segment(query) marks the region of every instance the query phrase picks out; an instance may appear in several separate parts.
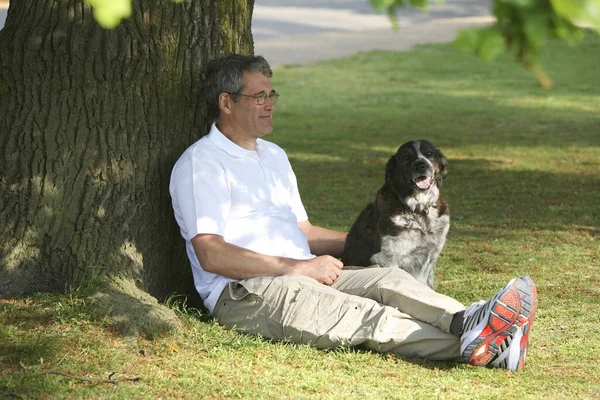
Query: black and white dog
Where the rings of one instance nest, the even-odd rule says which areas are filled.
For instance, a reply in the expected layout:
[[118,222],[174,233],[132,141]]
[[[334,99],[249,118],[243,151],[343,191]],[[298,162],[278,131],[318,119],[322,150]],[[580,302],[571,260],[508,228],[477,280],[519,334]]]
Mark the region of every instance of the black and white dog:
[[386,167],[385,182],[378,192],[375,202],[368,204],[359,216],[349,231],[342,257],[343,265],[364,267],[377,264],[381,267],[396,267],[406,270],[419,281],[433,288],[435,264],[444,245],[450,222],[449,212],[447,204],[440,195],[440,189],[446,173],[447,161],[444,155],[432,144],[425,140],[405,142],[389,160]]

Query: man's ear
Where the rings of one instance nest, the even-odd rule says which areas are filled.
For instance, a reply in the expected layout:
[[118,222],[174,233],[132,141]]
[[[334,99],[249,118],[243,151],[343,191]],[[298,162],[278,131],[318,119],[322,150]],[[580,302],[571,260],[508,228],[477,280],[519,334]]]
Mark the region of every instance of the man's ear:
[[231,112],[231,104],[233,101],[231,97],[228,93],[222,92],[219,96],[218,100],[220,111],[226,114],[230,114]]

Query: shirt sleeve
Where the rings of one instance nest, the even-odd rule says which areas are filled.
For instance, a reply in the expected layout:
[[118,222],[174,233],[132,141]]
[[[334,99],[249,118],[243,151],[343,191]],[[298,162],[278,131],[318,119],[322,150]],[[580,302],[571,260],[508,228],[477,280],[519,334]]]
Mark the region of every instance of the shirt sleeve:
[[199,234],[215,234],[224,236],[226,220],[229,214],[231,203],[231,194],[225,169],[214,160],[207,160],[192,152],[189,157],[176,172],[173,187],[173,191],[176,198],[182,234],[187,241]]

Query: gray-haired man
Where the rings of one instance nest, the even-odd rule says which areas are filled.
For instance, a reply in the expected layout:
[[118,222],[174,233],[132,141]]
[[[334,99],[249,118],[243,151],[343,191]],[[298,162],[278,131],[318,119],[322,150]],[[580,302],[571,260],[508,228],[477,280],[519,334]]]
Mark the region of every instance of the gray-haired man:
[[273,131],[272,117],[279,94],[270,86],[272,73],[269,64],[260,56],[232,55],[212,62],[207,71],[206,86],[208,109],[215,121],[209,133],[187,149],[177,162],[172,172],[170,188],[175,215],[185,241],[196,287],[207,309],[224,325],[273,339],[312,344],[320,348],[360,345],[376,351],[435,360],[460,360],[475,365],[486,365],[518,370],[525,364],[529,335],[537,306],[537,293],[533,281],[528,277],[515,278],[488,301],[476,303],[466,308],[458,301],[434,291],[400,269],[374,267],[346,270],[338,258],[343,250],[346,234],[312,225],[302,204],[295,176],[286,154],[279,146],[261,139]]

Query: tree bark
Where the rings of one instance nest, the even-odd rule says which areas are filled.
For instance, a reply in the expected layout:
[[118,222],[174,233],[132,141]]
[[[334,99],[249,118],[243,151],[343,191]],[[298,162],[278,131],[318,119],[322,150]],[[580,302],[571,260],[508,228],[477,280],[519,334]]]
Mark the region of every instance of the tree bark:
[[252,54],[251,20],[254,0],[187,0],[180,5],[164,0],[134,0],[132,17],[113,30],[102,29],[92,18],[92,10],[80,0],[20,0],[11,2],[4,28],[0,35],[0,296],[23,295],[39,291],[61,291],[67,286],[80,286],[97,277],[116,276],[134,281],[137,287],[160,298],[172,292],[189,293],[193,290],[191,273],[183,242],[173,216],[168,188],[171,168],[184,149],[208,131],[209,123],[202,97],[203,69],[207,61],[226,52]]

